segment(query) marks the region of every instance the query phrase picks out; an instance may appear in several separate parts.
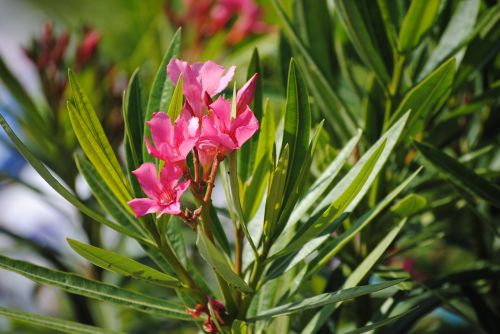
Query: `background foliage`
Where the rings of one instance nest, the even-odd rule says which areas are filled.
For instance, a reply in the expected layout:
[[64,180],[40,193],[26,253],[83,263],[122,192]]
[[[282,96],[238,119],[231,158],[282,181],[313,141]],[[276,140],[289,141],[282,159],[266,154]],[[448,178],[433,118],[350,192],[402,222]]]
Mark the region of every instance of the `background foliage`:
[[[15,258],[15,252],[1,249],[0,267],[19,273],[40,284],[54,286],[68,293],[59,297],[67,306],[55,313],[63,321],[0,307],[0,314],[13,319],[9,330],[31,333],[38,327],[69,332],[100,333],[105,330],[144,333],[197,331],[181,302],[193,307],[191,296],[173,293],[179,281],[151,233],[156,230],[170,241],[175,256],[204,289],[217,283],[212,268],[238,293],[258,292],[242,302],[245,316],[225,330],[235,333],[252,332],[342,333],[357,329],[391,333],[426,332],[495,332],[500,313],[499,278],[499,92],[500,6],[493,1],[391,1],[379,0],[261,1],[265,20],[272,28],[263,35],[252,35],[232,46],[227,41],[228,28],[201,40],[192,27],[184,26],[181,40],[164,9],[183,12],[182,1],[105,1],[68,2],[54,0],[32,3],[54,19],[57,35],[66,29],[72,33],[73,44],[85,37],[84,23],[101,34],[97,51],[86,65],[78,69],[70,47],[56,69],[66,77],[66,67],[75,68],[62,92],[60,104],[51,103],[51,94],[34,99],[23,87],[3,60],[0,64],[1,83],[20,106],[15,110],[3,103],[1,124],[10,139],[4,143],[17,149],[32,166],[58,193],[79,209],[86,243],[69,240],[72,249],[95,265],[75,265],[66,254],[2,227],[0,232],[45,260],[44,268]],[[160,94],[172,95],[174,88],[165,78],[165,64],[174,54],[195,61],[213,59],[227,65],[239,65],[237,82],[243,83],[245,74],[262,73],[253,108],[261,124],[260,134],[238,154],[225,161],[217,184],[230,196],[213,206],[221,226],[214,243],[191,231],[178,220],[155,222],[146,218],[138,225],[125,202],[139,190],[128,172],[142,161],[143,120],[159,109],[170,112],[169,105],[154,99]],[[235,255],[235,240],[243,237],[256,243],[257,257],[248,241],[243,248],[243,272],[236,276],[228,261]],[[3,192],[13,183],[20,183],[37,193],[41,191],[9,171],[2,172]],[[76,190],[77,175],[83,176],[94,196],[81,197]],[[407,279],[397,287],[367,294],[392,284]],[[18,129],[13,133],[3,117],[9,117]],[[361,296],[350,303],[342,303],[345,297]]]

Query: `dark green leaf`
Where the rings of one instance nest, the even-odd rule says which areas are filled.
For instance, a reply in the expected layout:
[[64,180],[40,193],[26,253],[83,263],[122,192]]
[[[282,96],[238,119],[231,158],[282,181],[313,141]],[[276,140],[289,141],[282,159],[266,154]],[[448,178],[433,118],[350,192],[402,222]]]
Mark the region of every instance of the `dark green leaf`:
[[[157,71],[150,93],[147,105],[145,119],[146,121],[151,119],[154,112],[159,112],[161,111],[166,112],[173,92],[173,85],[167,75],[166,69],[167,65],[172,58],[178,57],[180,49],[181,35],[181,28],[179,28],[174,35]],[[148,153],[144,145],[142,152],[144,161],[153,161],[153,158]],[[144,135],[148,137],[150,136],[150,128],[144,123]]]
[[137,279],[146,281],[158,285],[173,288],[178,288],[182,287],[181,282],[174,277],[142,264],[134,260],[114,252],[93,246],[70,239],[66,239],[73,250],[93,264],[104,269]]
[[82,324],[76,322],[59,319],[53,317],[43,316],[31,313],[13,310],[2,307],[0,307],[0,316],[2,316],[15,320],[28,323],[32,325],[71,334],[118,334],[123,332],[119,332]]
[[132,237],[147,244],[149,243],[137,234],[133,234],[128,230],[119,225],[108,220],[104,217],[88,207],[84,204],[72,193],[61,184],[51,173],[28,149],[14,133],[1,114],[0,117],[0,124],[3,128],[14,144],[16,148],[44,180],[59,194],[82,212],[94,220],[107,226],[119,232]]
[[387,69],[381,57],[381,50],[378,50],[376,43],[371,36],[369,28],[365,23],[365,21],[361,13],[361,8],[362,4],[359,2],[348,0],[337,0],[335,3],[348,33],[355,48],[363,62],[369,66],[374,72],[382,85],[386,87],[389,81],[389,77]]
[[412,0],[410,7],[403,21],[398,40],[398,44],[401,52],[405,53],[411,50],[417,46],[422,38],[432,26],[437,16],[440,3],[440,0]]
[[252,290],[244,280],[234,272],[230,265],[224,256],[206,236],[205,236],[203,231],[199,228],[197,235],[198,235],[196,243],[200,252],[202,256],[210,265],[219,276],[223,279],[231,286],[243,292],[251,294]]
[[296,184],[296,181],[298,177],[309,146],[309,139],[311,123],[311,114],[309,106],[308,93],[304,81],[300,72],[296,67],[292,58],[290,64],[288,80],[284,129],[282,144],[282,151],[287,144],[289,151],[288,168],[286,174],[286,180],[284,198],[285,203]]
[[500,208],[500,187],[480,176],[472,170],[459,162],[457,160],[426,143],[414,142],[417,148],[427,162],[453,183],[475,196],[477,196]]
[[417,85],[408,92],[393,115],[390,122],[392,125],[405,113],[411,109],[411,113],[405,133],[407,133],[411,136],[423,128],[424,123],[433,111],[437,112],[446,101],[452,89],[455,72],[456,62],[453,57],[438,68]]
[[297,302],[279,306],[263,312],[252,318],[248,319],[248,321],[252,321],[288,315],[314,308],[355,298],[382,290],[400,283],[404,280],[394,280],[376,284],[341,290],[331,293],[325,293]]
[[71,273],[67,273],[38,266],[27,262],[13,259],[6,257],[0,255],[0,268],[15,272],[41,284],[45,284],[63,289],[68,292],[99,300],[113,303],[157,316],[161,317],[188,320],[192,319],[185,311],[185,306],[169,302],[162,299],[148,296],[82,277]]

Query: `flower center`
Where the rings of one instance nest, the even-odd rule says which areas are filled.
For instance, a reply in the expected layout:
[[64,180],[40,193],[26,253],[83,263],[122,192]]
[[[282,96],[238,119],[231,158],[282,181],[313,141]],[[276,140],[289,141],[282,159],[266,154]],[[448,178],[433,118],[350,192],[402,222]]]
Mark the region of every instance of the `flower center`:
[[175,200],[175,195],[171,190],[167,189],[165,189],[161,194],[159,198],[159,204],[162,205],[166,206],[172,204]]

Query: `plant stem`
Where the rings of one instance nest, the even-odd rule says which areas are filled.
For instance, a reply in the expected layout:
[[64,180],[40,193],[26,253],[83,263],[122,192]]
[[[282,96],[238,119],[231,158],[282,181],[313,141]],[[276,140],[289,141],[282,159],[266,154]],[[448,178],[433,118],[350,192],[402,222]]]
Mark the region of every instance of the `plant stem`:
[[[254,291],[259,287],[259,283],[261,276],[264,271],[265,267],[265,262],[269,253],[271,246],[267,240],[265,240],[263,246],[262,253],[257,257],[254,262],[254,267],[250,278],[249,285]],[[248,309],[255,295],[255,293],[246,295],[242,300],[238,316],[239,319],[245,319]]]
[[170,244],[170,243],[166,237],[162,235],[160,238],[158,246],[160,251],[164,257],[171,266],[176,273],[180,280],[187,286],[189,291],[194,295],[198,302],[202,303],[206,302],[206,298],[205,294],[197,285],[194,281],[189,273],[184,267],[177,257]]

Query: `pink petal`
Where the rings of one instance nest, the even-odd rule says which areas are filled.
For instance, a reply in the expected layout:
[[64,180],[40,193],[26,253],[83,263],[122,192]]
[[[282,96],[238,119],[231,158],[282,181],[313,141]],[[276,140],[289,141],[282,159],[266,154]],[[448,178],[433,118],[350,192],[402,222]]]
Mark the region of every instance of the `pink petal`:
[[210,109],[214,112],[210,114],[210,116],[216,128],[220,131],[225,132],[230,130],[231,124],[231,105],[229,101],[219,97],[215,102],[210,105]]
[[174,127],[171,120],[166,113],[162,112],[158,112],[153,115],[153,118],[149,121],[147,123],[151,131],[151,135],[153,142],[155,146],[159,146],[164,143],[168,143],[173,146],[174,132]]
[[225,75],[224,74],[225,68],[211,61],[206,61],[200,69],[199,75],[203,90],[207,92],[212,97],[219,93],[226,88],[228,84],[232,79],[234,75],[235,68],[234,66],[230,67]]
[[184,182],[180,182],[177,186],[175,190],[176,192],[176,201],[178,202],[180,199],[182,195],[186,190],[189,186],[190,184],[190,180]]
[[178,59],[172,58],[174,59],[171,59],[167,66],[167,73],[170,79],[173,83],[175,86],[180,76],[180,75],[184,73],[187,66],[188,66],[188,62],[182,61]]
[[239,148],[258,130],[259,126],[258,121],[252,111],[247,107],[246,110],[235,119],[232,124],[232,131],[234,131],[234,135]]
[[175,189],[174,188],[177,184],[178,180],[182,177],[183,173],[181,169],[177,166],[175,164],[169,165],[165,164],[160,173],[160,180],[161,184],[164,189],[167,188],[171,190]]
[[157,173],[155,164],[149,162],[147,163],[143,163],[139,168],[132,172],[136,176],[139,183],[144,193],[149,197],[153,199],[156,199],[158,195],[161,191],[161,186],[159,182],[157,177]]
[[159,211],[159,208],[157,204],[154,200],[147,198],[137,198],[139,199],[134,199],[128,202],[129,206],[131,207],[134,212],[134,213],[137,218],[144,215],[155,212]]
[[160,216],[164,214],[169,214],[176,215],[181,213],[181,207],[179,202],[176,202],[162,208],[158,216]]
[[237,95],[237,115],[241,114],[245,110],[246,106],[250,105],[254,97],[256,86],[258,74],[256,72],[238,92]]

